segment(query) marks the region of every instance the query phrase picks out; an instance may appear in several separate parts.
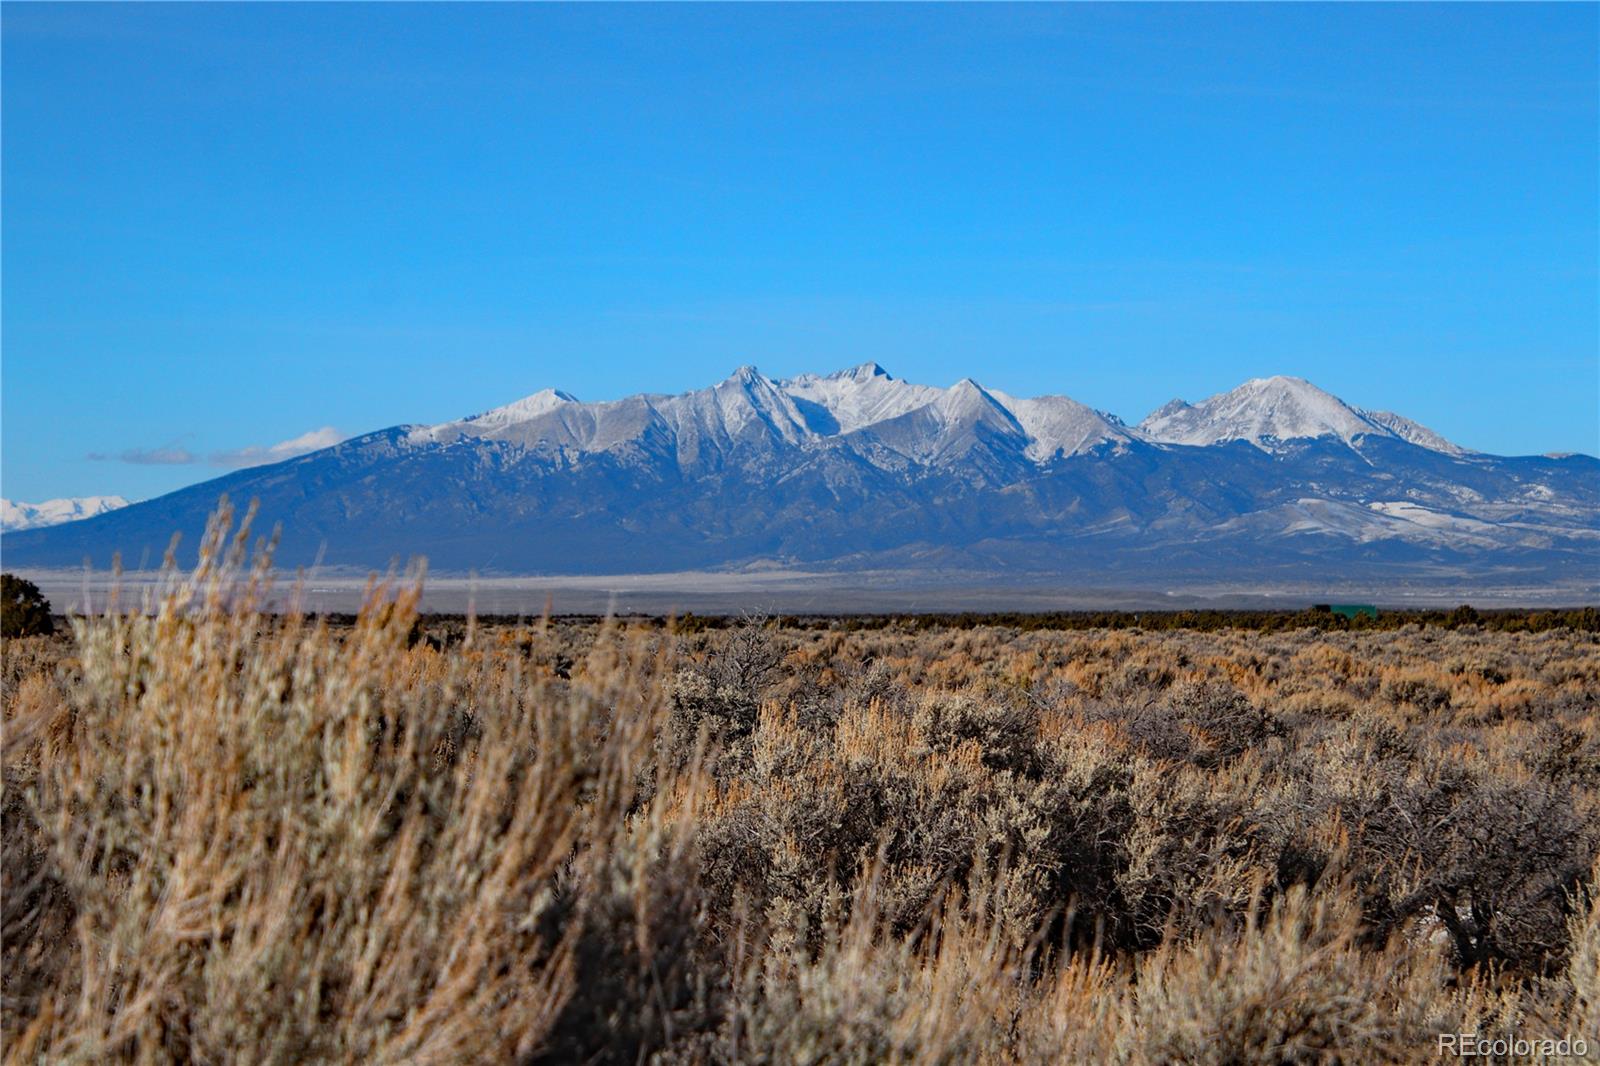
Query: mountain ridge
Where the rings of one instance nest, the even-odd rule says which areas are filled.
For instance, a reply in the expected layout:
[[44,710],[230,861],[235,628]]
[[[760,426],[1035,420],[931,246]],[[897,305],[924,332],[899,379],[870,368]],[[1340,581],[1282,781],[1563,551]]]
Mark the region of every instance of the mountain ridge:
[[49,499],[36,504],[0,498],[0,531],[18,531],[55,525],[90,517],[129,505],[130,501],[119,495],[105,495]]
[[380,568],[397,558],[425,554],[437,569],[507,574],[672,571],[771,565],[833,569],[926,568],[1154,583],[1370,575],[1377,580],[1444,580],[1448,575],[1600,586],[1600,461],[1592,457],[1503,457],[1468,451],[1399,414],[1364,411],[1296,378],[1260,378],[1195,404],[1169,403],[1136,426],[1065,396],[1019,398],[966,379],[944,389],[901,381],[871,362],[832,373],[772,380],[749,366],[704,389],[588,403],[553,388],[449,423],[391,426],[285,462],[245,470],[95,519],[3,537],[8,565],[58,566],[160,557],[173,530],[197,533],[220,494],[260,501],[262,522],[282,526],[281,561]]
[[[597,428],[629,412],[645,420],[657,415],[673,432],[682,432],[686,418],[695,418],[703,431],[760,421],[785,443],[852,434],[927,408],[938,424],[983,420],[985,401],[997,408],[1027,442],[1026,452],[1038,461],[1073,455],[1106,441],[1142,440],[1159,444],[1211,444],[1240,439],[1269,449],[1283,441],[1331,435],[1348,442],[1359,436],[1394,437],[1447,455],[1475,454],[1421,424],[1393,412],[1360,410],[1298,377],[1257,378],[1196,404],[1176,399],[1131,427],[1120,417],[1060,394],[1023,398],[985,387],[969,376],[946,389],[901,381],[874,361],[834,372],[773,379],[747,364],[716,385],[677,394],[638,393],[615,400],[586,403],[559,389],[547,388],[516,401],[464,418],[415,429],[419,439],[439,440],[453,435],[567,443],[588,450],[604,449],[615,439]],[[597,427],[592,437],[576,432],[572,420],[581,412],[583,424]],[[565,435],[537,421],[557,414]]]

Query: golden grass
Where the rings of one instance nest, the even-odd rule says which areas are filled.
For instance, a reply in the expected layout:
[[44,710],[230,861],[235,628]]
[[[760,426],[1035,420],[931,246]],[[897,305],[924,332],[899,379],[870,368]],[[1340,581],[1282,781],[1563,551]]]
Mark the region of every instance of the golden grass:
[[443,649],[418,640],[415,583],[378,587],[354,628],[257,612],[267,576],[217,524],[197,572],[175,579],[154,610],[80,620],[70,637],[15,639],[4,646],[4,1043],[7,1062],[1416,1062],[1436,1060],[1438,1032],[1585,1036],[1600,1055],[1600,714],[1600,650],[1593,633],[1096,632],[784,630],[763,624],[674,636],[647,626],[554,624],[482,629]]

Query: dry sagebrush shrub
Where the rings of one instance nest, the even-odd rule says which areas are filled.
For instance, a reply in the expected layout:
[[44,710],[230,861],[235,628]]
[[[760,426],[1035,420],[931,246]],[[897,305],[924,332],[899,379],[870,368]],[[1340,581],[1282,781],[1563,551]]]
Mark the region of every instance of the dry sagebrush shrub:
[[1593,634],[1557,631],[1027,632],[997,627],[786,630],[767,620],[679,631],[567,622],[477,630],[415,620],[415,589],[380,595],[349,628],[256,612],[264,581],[214,529],[205,562],[150,613],[82,620],[72,635],[4,643],[3,1049],[8,1061],[789,1063],[876,1062],[1432,1062],[1441,1030],[1600,1036],[1600,921],[1594,906],[1600,813],[1600,649]]
[[[632,715],[609,714],[619,691],[561,691],[506,671],[478,672],[466,656],[439,663],[407,647],[416,593],[371,608],[342,640],[294,616],[272,624],[251,609],[263,575],[240,582],[214,535],[199,573],[171,591],[155,615],[108,616],[76,627],[82,675],[70,691],[69,723],[38,754],[27,803],[48,854],[40,869],[70,900],[73,956],[25,1018],[7,1012],[7,1055],[15,1060],[100,1061],[115,1057],[211,1061],[446,1062],[527,1055],[543,1044],[569,997],[581,940],[553,918],[557,872],[582,858],[590,838],[614,834],[630,801],[636,764],[648,745],[653,696],[634,689],[625,663],[602,675],[627,693]],[[22,691],[7,734],[28,734],[55,708],[30,708]],[[7,928],[11,937],[44,938],[59,915],[42,914],[38,928]]]

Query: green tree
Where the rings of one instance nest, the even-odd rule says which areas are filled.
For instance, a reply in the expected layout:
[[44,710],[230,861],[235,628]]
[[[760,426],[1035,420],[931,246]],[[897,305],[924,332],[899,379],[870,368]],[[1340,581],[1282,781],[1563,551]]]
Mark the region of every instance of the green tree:
[[49,603],[35,584],[10,573],[0,574],[0,635],[6,638],[37,635],[49,635],[55,631]]

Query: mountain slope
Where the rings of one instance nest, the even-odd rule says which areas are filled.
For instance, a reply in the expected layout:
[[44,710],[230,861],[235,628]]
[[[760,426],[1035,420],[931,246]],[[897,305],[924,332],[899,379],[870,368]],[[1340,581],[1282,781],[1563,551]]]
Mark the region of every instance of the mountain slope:
[[1106,580],[1128,584],[1345,577],[1418,580],[1492,572],[1512,580],[1593,583],[1600,572],[1600,461],[1585,456],[1504,458],[1469,452],[1396,415],[1363,412],[1297,378],[1256,381],[1197,405],[1171,404],[1136,427],[1065,397],[1016,398],[966,379],[945,390],[899,381],[872,363],[836,373],[775,381],[746,366],[718,385],[675,396],[641,395],[595,404],[550,389],[474,417],[433,426],[397,426],[278,464],[245,470],[146,503],[57,528],[5,535],[7,566],[107,566],[115,550],[129,566],[158,561],[173,531],[196,535],[220,494],[259,502],[262,528],[282,525],[281,561],[376,568],[419,553],[439,569],[491,573],[611,573],[785,564],[848,571],[876,568]]
[[1470,450],[1450,442],[1434,431],[1412,420],[1389,411],[1360,411],[1361,415],[1368,421],[1392,433],[1402,439],[1422,447],[1452,455],[1460,456],[1472,454]]

